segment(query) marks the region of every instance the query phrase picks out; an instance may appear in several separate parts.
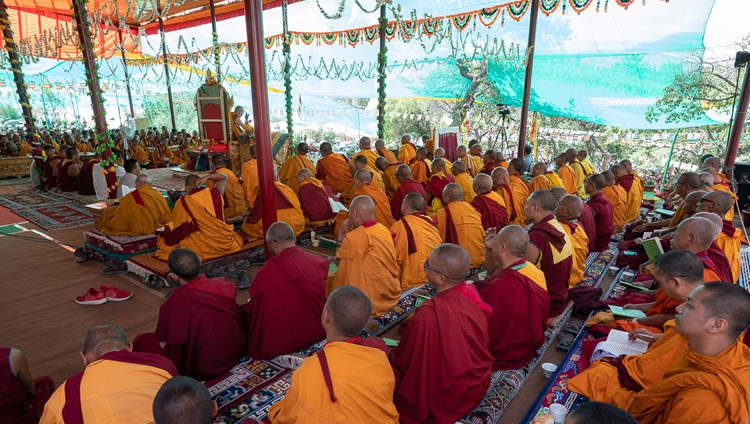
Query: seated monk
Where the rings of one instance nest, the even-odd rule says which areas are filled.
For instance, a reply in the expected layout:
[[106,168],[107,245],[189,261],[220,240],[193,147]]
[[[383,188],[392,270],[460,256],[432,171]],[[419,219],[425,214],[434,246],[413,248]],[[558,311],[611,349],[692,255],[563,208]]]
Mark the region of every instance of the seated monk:
[[321,156],[316,165],[316,177],[320,180],[326,182],[331,188],[334,193],[343,193],[353,185],[352,173],[352,169],[346,156],[342,154],[333,153],[331,143],[325,142],[320,145],[319,149]]
[[[732,221],[727,219],[722,219],[723,226],[721,231],[714,241],[725,254],[730,264],[732,276],[730,282],[735,282],[739,279],[740,271],[740,250],[741,244],[747,242],[740,229],[735,228]],[[698,209],[702,212],[710,212],[714,213],[720,217],[726,217],[727,211],[733,209],[734,201],[730,194],[723,191],[714,190],[703,195],[698,204]]]
[[472,179],[478,174],[483,166],[483,158],[480,156],[475,156],[469,153],[466,146],[462,145],[457,148],[456,153],[458,160],[464,163],[465,167],[465,172],[467,172]]
[[407,194],[403,201],[401,209],[403,217],[392,226],[392,230],[395,234],[396,255],[399,268],[399,278],[402,289],[427,284],[427,279],[423,264],[435,247],[441,243],[441,238],[434,220],[424,214],[425,199],[420,194],[412,192]]
[[[493,183],[491,177],[483,173],[479,173],[474,179],[473,189],[477,194],[471,204],[481,216],[482,224],[485,230],[492,228],[501,229],[509,223],[506,204],[502,196],[493,190]],[[504,170],[504,168],[495,168],[498,170]]]
[[525,214],[519,200],[515,198],[517,196],[517,192],[509,185],[510,177],[508,172],[504,167],[499,167],[494,169],[491,178],[494,191],[503,199],[507,212],[507,221],[512,224],[519,225],[524,225],[525,221],[521,218]]
[[492,229],[485,239],[487,255],[485,266],[497,270],[490,281],[479,281],[475,283],[482,299],[492,307],[493,313],[488,321],[489,349],[494,358],[493,371],[521,368],[528,364],[545,340],[546,323],[550,300],[543,273],[525,259],[529,240],[527,232],[520,226],[508,225],[495,235]]
[[596,229],[596,238],[592,252],[601,252],[608,249],[612,236],[613,230],[614,215],[612,203],[602,193],[606,183],[605,177],[600,174],[593,174],[586,177],[584,185],[586,194],[590,197],[587,204],[594,213]]
[[[364,169],[368,171],[372,174],[371,179],[371,183],[374,187],[379,189],[385,193],[385,187],[382,176],[380,172],[375,171],[375,169],[369,167],[368,163],[365,156],[361,155],[356,157],[353,163],[354,168],[353,171],[355,174],[359,169]],[[356,187],[352,187],[352,192]],[[351,196],[350,198],[357,197],[355,196]]]
[[73,148],[67,148],[65,152],[66,157],[59,162],[57,166],[57,187],[63,192],[76,192],[80,190],[80,185],[78,179],[80,168],[78,164],[78,151]]
[[476,195],[473,189],[473,179],[471,175],[466,171],[466,164],[460,161],[456,161],[452,166],[452,172],[455,178],[455,183],[459,184],[463,191],[464,195],[464,201],[470,204]]
[[397,169],[401,164],[398,162],[390,163],[383,157],[379,157],[376,161],[376,167],[381,173],[385,188],[385,192],[388,198],[392,198],[394,193],[400,184],[396,176]]
[[62,161],[62,157],[57,154],[54,146],[46,145],[42,148],[46,157],[44,161],[43,180],[43,188],[46,189],[57,187],[58,164]]
[[[305,229],[305,218],[297,195],[288,187],[278,181],[278,174],[274,169],[274,187],[275,205],[277,216],[277,221],[286,222],[294,229],[295,235],[301,234]],[[242,232],[251,237],[256,238],[264,238],[261,208],[261,198],[257,196],[254,204],[242,225]]]
[[[400,297],[401,285],[398,279],[398,265],[392,231],[375,220],[375,204],[368,196],[357,196],[352,201],[349,211],[349,218],[344,221],[338,235],[339,248],[336,253],[337,271],[334,276],[328,278],[326,292],[329,294],[339,287],[346,285],[352,285],[362,290],[373,302],[373,316],[381,315],[391,310],[397,303]],[[351,226],[352,231],[348,231]]]
[[372,149],[371,145],[372,143],[370,138],[366,136],[362,136],[359,141],[359,145],[360,151],[353,155],[354,159],[359,156],[364,156],[367,160],[367,165],[370,170],[375,172],[380,174],[380,172],[376,166],[376,159],[381,156],[378,151]]
[[688,340],[688,348],[684,350],[684,357],[665,371],[663,379],[654,386],[638,392],[619,392],[613,399],[613,404],[628,411],[641,423],[675,423],[682,422],[705,423],[739,423],[750,419],[747,405],[750,388],[750,348],[741,343],[740,336],[750,324],[750,294],[743,288],[727,282],[709,282],[695,289],[686,303],[678,307],[676,330]]
[[136,337],[133,342],[135,351],[154,353],[170,359],[176,366],[181,375],[185,375],[201,380],[217,378],[234,366],[247,348],[247,334],[242,310],[235,300],[236,286],[223,278],[208,278],[200,272],[201,262],[195,253],[187,249],[175,249],[169,254],[168,265],[171,272],[170,277],[178,282],[178,286],[161,306],[155,333],[145,333]]
[[254,144],[249,146],[249,153],[250,159],[242,165],[241,171],[242,181],[242,185],[246,206],[250,209],[255,203],[256,198],[259,193],[259,184],[258,167],[256,155],[256,147]]
[[[708,190],[717,191],[721,191],[729,195],[732,199],[733,206],[735,202],[737,202],[739,198],[737,196],[726,183],[722,183],[719,179],[717,172],[714,168],[709,167],[703,169],[700,175],[702,180],[706,181]],[[732,221],[734,216],[734,207],[730,207],[727,213],[722,219]]]
[[172,215],[166,200],[162,194],[153,188],[151,178],[145,174],[139,174],[136,179],[136,190],[123,197],[116,209],[106,211],[100,222],[99,228],[104,234],[134,236],[152,234],[158,229],[171,220]]
[[538,190],[549,190],[552,186],[550,181],[545,175],[547,165],[542,162],[537,162],[531,169],[530,175],[532,179],[531,178],[530,185],[530,189],[532,192]]
[[561,223],[563,228],[568,235],[571,241],[573,250],[572,263],[568,284],[571,289],[582,281],[586,265],[585,262],[589,252],[588,246],[589,242],[588,238],[582,226],[578,223],[578,219],[584,206],[583,202],[579,197],[572,195],[567,195],[560,200],[555,212],[555,217]]
[[683,249],[691,251],[699,257],[704,264],[704,281],[728,281],[732,279],[731,268],[725,268],[726,257],[720,250],[718,257],[714,257],[715,253],[711,251],[711,246],[718,232],[709,219],[699,216],[695,216],[682,221],[678,226],[670,243],[672,249]]
[[307,143],[301,142],[296,146],[296,155],[288,158],[279,170],[279,181],[293,190],[296,195],[298,192],[298,183],[296,178],[297,172],[301,169],[307,169],[312,172],[316,172],[315,164],[306,156],[309,152],[309,148]]
[[493,170],[499,166],[498,162],[496,160],[496,155],[495,151],[490,149],[485,152],[482,158],[483,160],[483,166],[478,173],[483,173],[487,175],[491,175]]
[[533,224],[529,231],[530,242],[526,255],[526,259],[537,267],[544,273],[550,298],[549,318],[554,318],[561,314],[568,305],[568,284],[572,263],[573,254],[571,242],[561,223],[554,218],[554,211],[558,205],[551,191],[539,190],[532,193],[527,201],[526,212],[526,220]]
[[397,158],[400,163],[405,164],[411,164],[415,160],[417,148],[411,141],[411,136],[406,134],[401,137],[401,143]]
[[84,337],[81,355],[85,369],[71,377],[58,388],[44,407],[44,412],[40,420],[40,424],[109,422],[114,423],[146,423],[153,422],[152,404],[158,389],[172,377],[178,375],[175,365],[168,359],[158,355],[132,352],[131,347],[123,330],[114,323],[91,327]]
[[[675,190],[681,199],[686,199],[688,195],[694,191],[706,191],[702,189],[703,183],[697,173],[691,172],[684,172],[678,178]],[[676,227],[685,217],[684,208],[686,203],[682,202],[675,211],[675,213],[671,218],[640,225],[633,230],[639,232],[664,227],[668,229]],[[633,183],[633,176],[625,173],[625,168],[621,166],[617,165],[612,167],[612,171],[618,178],[618,184],[622,185],[628,192],[628,187],[632,187]],[[630,193],[628,196],[629,208],[631,199]]]
[[523,178],[522,168],[523,170],[523,159],[515,158],[509,162],[507,169],[509,174],[508,184],[513,192],[514,204],[517,216],[519,216],[521,221],[525,223],[524,209],[526,201],[531,192],[529,183]]
[[[446,158],[445,157],[445,149],[441,147],[439,147],[435,149],[434,154],[434,158],[437,159],[443,159],[445,164],[445,173],[453,175],[452,174],[452,162]],[[434,161],[433,159],[433,163],[434,165]]]
[[128,145],[127,154],[128,158],[136,160],[144,168],[151,163],[150,162],[149,154],[145,151],[143,147],[138,144],[138,140],[136,136],[136,138],[128,141]]
[[160,168],[172,166],[173,162],[174,155],[169,147],[167,138],[159,138],[157,143],[152,152],[151,151],[151,156],[153,165]]
[[325,281],[328,273],[329,265],[327,258],[303,251],[295,244],[296,238],[292,229],[286,222],[275,222],[270,226],[266,236],[266,246],[272,255],[258,271],[248,290],[250,298],[243,307],[247,321],[248,339],[247,355],[254,358],[268,358],[284,354],[288,354],[311,345],[326,337],[319,319],[326,299],[325,290]]
[[484,232],[482,217],[471,204],[464,201],[464,196],[461,188],[458,184],[454,183],[446,186],[443,193],[443,200],[444,208],[437,212],[438,229],[441,239],[445,243],[450,243],[462,246],[469,254],[471,268],[477,268],[485,262],[485,246],[483,240]]
[[488,348],[487,320],[492,314],[492,308],[480,298],[475,286],[466,284],[465,278],[470,269],[469,254],[461,247],[453,244],[441,244],[432,253],[424,265],[429,282],[439,293],[432,298],[424,301],[409,320],[397,347],[391,351],[390,359],[396,379],[394,402],[400,415],[400,422],[405,424],[430,422],[443,423],[453,423],[475,409],[487,393],[493,360]]
[[[223,193],[228,178],[223,174],[216,173],[200,178],[194,174],[188,175],[185,179],[185,189],[188,194],[182,197],[176,202],[172,212],[172,219],[162,231],[156,231],[158,235],[156,257],[163,260],[167,259],[171,251],[177,248],[186,248],[196,253],[201,260],[206,260],[236,252],[240,250],[243,244],[242,238],[234,230],[233,226],[224,222]],[[205,184],[211,178],[215,183],[215,188],[198,188],[198,184]]]
[[442,199],[442,194],[445,187],[448,184],[456,182],[453,175],[446,171],[446,165],[448,162],[441,158],[437,158],[432,163],[432,175],[430,178],[426,187],[428,211],[429,215],[434,216],[439,209],[443,208]]
[[583,166],[580,162],[578,158],[578,151],[573,148],[568,148],[565,152],[566,160],[569,165],[569,167],[573,170],[576,182],[577,191],[575,194],[582,198],[586,198],[585,194],[584,183],[587,174]]
[[178,376],[172,378],[162,385],[154,398],[153,409],[154,420],[155,424],[180,424],[187,420],[194,424],[212,424],[212,416],[216,415],[217,409],[206,386],[193,378],[184,376]]
[[311,357],[306,358],[293,374],[291,385],[284,398],[273,405],[269,411],[268,418],[274,424],[351,422],[356,423],[399,423],[399,416],[393,401],[395,378],[387,358],[385,344],[378,337],[365,339],[358,337],[372,314],[373,304],[361,290],[351,286],[342,286],[331,293],[324,307],[321,321],[325,329],[326,345]]
[[97,152],[94,157],[88,160],[80,169],[78,176],[79,189],[78,193],[79,195],[90,196],[97,195],[94,186],[94,166],[101,162],[101,154]]
[[5,347],[0,347],[0,404],[0,422],[11,424],[36,424],[41,416],[45,404],[55,390],[54,382],[48,376],[42,376],[34,379],[29,368],[27,358],[21,350]]
[[627,217],[627,210],[628,206],[627,201],[627,194],[621,186],[617,184],[614,174],[610,171],[601,172],[605,179],[605,186],[602,190],[602,194],[609,200],[613,208],[613,234],[619,233],[623,226],[628,222]]
[[[412,169],[407,165],[399,165],[396,169],[395,176],[399,184],[391,197],[390,204],[390,210],[392,215],[395,220],[401,219],[403,216],[401,212],[401,206],[406,195],[413,192],[418,194],[427,200],[427,194],[424,185],[412,178]],[[421,212],[427,214],[427,208],[425,205],[425,209]]]
[[[631,390],[641,390],[651,388],[661,380],[665,370],[683,357],[683,353],[688,341],[675,330],[675,320],[665,321],[663,334],[655,334],[640,328],[630,332],[630,338],[643,340],[652,344],[644,354],[597,360],[581,374],[569,380],[569,389],[584,395],[595,401],[611,402],[617,392]],[[690,293],[703,283],[703,265],[696,256],[685,250],[675,250],[664,253],[657,258],[654,265],[655,280],[660,283],[661,289],[667,299],[675,301],[678,305],[686,301]],[[648,322],[646,318],[640,318],[638,322]],[[675,315],[673,310],[671,316]]]
[[634,184],[631,185],[631,190],[628,191],[629,211],[629,218],[633,216],[635,217],[631,220],[637,219],[640,215],[640,209],[643,198],[645,183],[645,181],[639,177],[638,173],[633,169],[631,161],[625,159],[620,162],[620,164],[624,169],[627,175],[631,176]]
[[379,139],[375,141],[375,149],[379,156],[384,158],[388,163],[398,163],[398,159],[394,153],[389,149],[385,147],[383,140]]
[[427,158],[427,148],[421,147],[416,151],[415,160],[409,164],[411,169],[413,178],[424,186],[426,186],[431,176],[431,162]]
[[312,172],[306,168],[302,168],[297,173],[296,178],[298,182],[298,196],[301,208],[307,222],[324,222],[332,220],[335,215],[333,212],[330,201],[336,200],[329,186],[321,181],[313,177]]
[[563,183],[563,187],[567,192],[569,194],[576,194],[577,190],[576,177],[574,171],[567,163],[566,155],[567,154],[563,153],[555,157],[555,163],[557,167],[557,172],[558,176]]
[[[222,154],[216,154],[211,157],[211,172],[225,175],[227,178],[227,183],[224,192],[224,215],[226,218],[242,216],[246,214],[248,209],[245,199],[245,194],[242,186],[235,173],[227,168],[226,157]],[[214,184],[212,180],[209,180],[207,185],[212,188]]]

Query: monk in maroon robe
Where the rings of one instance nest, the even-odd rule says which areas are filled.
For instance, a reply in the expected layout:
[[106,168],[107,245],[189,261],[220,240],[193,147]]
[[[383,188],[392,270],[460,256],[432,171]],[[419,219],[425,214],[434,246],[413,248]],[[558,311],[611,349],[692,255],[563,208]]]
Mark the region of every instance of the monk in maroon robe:
[[732,282],[732,273],[731,266],[725,253],[715,242],[712,242],[706,252],[706,257],[710,259],[714,267],[713,270],[726,282]]
[[311,172],[308,168],[303,168],[298,171],[296,176],[298,184],[298,196],[303,214],[308,221],[321,221],[332,220],[335,215],[333,212],[330,201],[332,200],[337,201],[330,187],[324,182],[313,177]]
[[470,264],[469,256],[463,248],[452,244],[442,244],[435,249],[425,264],[428,279],[438,292],[437,296],[423,302],[409,321],[398,346],[391,352],[390,359],[396,379],[394,402],[400,415],[400,422],[404,424],[432,422],[441,423],[452,423],[476,409],[488,390],[493,359],[488,349],[487,319],[492,313],[491,308],[481,300],[475,287],[466,284],[464,279]]
[[43,173],[44,181],[44,188],[50,188],[57,187],[57,167],[62,159],[55,151],[54,147],[50,145],[45,145],[43,149],[46,156],[44,163]]
[[94,189],[93,180],[93,166],[101,161],[97,158],[92,158],[84,164],[79,173],[78,178],[80,189],[78,193],[80,195],[95,195],[96,193]]
[[445,160],[441,158],[437,158],[432,163],[432,175],[429,180],[426,189],[428,199],[427,201],[430,211],[436,211],[443,207],[442,200],[443,190],[447,185],[455,182],[454,176],[450,173],[446,171],[446,165]]
[[602,192],[606,184],[606,180],[602,174],[594,174],[587,176],[584,185],[585,191],[590,197],[587,203],[595,215],[596,239],[590,252],[600,252],[606,250],[609,246],[614,228],[614,210],[610,201]]
[[390,203],[392,216],[397,221],[404,217],[401,211],[401,206],[406,195],[411,192],[415,192],[421,194],[425,199],[425,207],[422,214],[426,214],[427,210],[427,195],[424,186],[419,182],[413,179],[411,168],[407,165],[399,165],[396,171],[396,179],[400,182],[400,186],[395,191]]
[[36,424],[41,416],[45,404],[55,390],[55,383],[47,375],[32,379],[25,355],[20,350],[0,347],[0,424]]
[[504,201],[500,195],[492,190],[492,180],[490,176],[485,174],[480,174],[475,177],[473,187],[476,195],[470,204],[477,210],[481,216],[483,229],[494,228],[500,229],[509,224],[507,208]]
[[588,246],[589,252],[591,252],[596,242],[596,224],[592,208],[588,204],[584,203],[581,214],[578,219],[578,222],[582,227],[588,238],[589,242]]
[[78,179],[79,171],[77,162],[78,160],[78,151],[73,148],[66,148],[66,157],[59,162],[57,166],[57,187],[64,192],[75,192],[79,191],[80,187]]
[[155,333],[147,333],[137,336],[133,343],[134,351],[158,354],[167,357],[173,361],[181,375],[186,375],[202,381],[217,378],[230,369],[244,353],[247,347],[247,337],[243,312],[235,300],[236,287],[222,278],[208,278],[200,274],[200,261],[197,255],[188,249],[178,248],[169,253],[168,265],[171,271],[170,277],[178,280],[182,285],[175,290],[160,308],[158,321]]
[[269,250],[274,256],[268,259],[256,275],[249,289],[250,300],[243,308],[246,314],[248,333],[248,355],[257,358],[267,358],[284,354],[288,354],[317,342],[325,338],[325,331],[321,325],[320,318],[326,299],[325,292],[325,282],[329,267],[328,260],[320,256],[303,251],[295,245],[296,238],[291,227],[283,222],[277,222],[271,225],[266,235],[266,242]]

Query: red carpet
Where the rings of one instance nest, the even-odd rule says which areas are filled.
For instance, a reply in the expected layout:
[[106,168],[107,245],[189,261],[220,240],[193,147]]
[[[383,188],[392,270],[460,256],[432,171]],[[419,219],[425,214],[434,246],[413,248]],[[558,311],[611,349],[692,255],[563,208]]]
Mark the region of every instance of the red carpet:
[[0,225],[5,225],[18,223],[27,221],[26,219],[14,213],[8,209],[4,207],[0,206]]

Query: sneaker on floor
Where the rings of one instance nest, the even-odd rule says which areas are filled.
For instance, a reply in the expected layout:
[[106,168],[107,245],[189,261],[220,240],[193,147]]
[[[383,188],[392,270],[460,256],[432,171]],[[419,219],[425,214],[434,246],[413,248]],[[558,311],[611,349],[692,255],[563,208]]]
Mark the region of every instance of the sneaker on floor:
[[98,305],[106,303],[108,300],[104,293],[101,291],[91,288],[83,295],[75,297],[75,302],[80,305]]
[[115,301],[113,302],[123,301],[127,300],[133,297],[133,293],[120,289],[115,286],[108,287],[103,285],[99,288],[108,301]]

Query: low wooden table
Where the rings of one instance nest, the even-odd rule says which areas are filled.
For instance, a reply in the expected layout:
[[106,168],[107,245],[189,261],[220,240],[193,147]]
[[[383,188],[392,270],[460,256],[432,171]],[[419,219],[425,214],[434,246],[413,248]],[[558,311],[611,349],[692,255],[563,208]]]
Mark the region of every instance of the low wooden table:
[[115,203],[109,206],[106,201],[99,202],[83,206],[89,209],[94,220],[94,224],[97,230],[100,230],[100,223],[102,218],[107,211],[111,210],[116,209],[119,203]]
[[0,178],[13,177],[19,178],[31,175],[30,174],[30,167],[31,163],[34,159],[30,156],[22,156],[18,157],[6,157],[0,158]]

